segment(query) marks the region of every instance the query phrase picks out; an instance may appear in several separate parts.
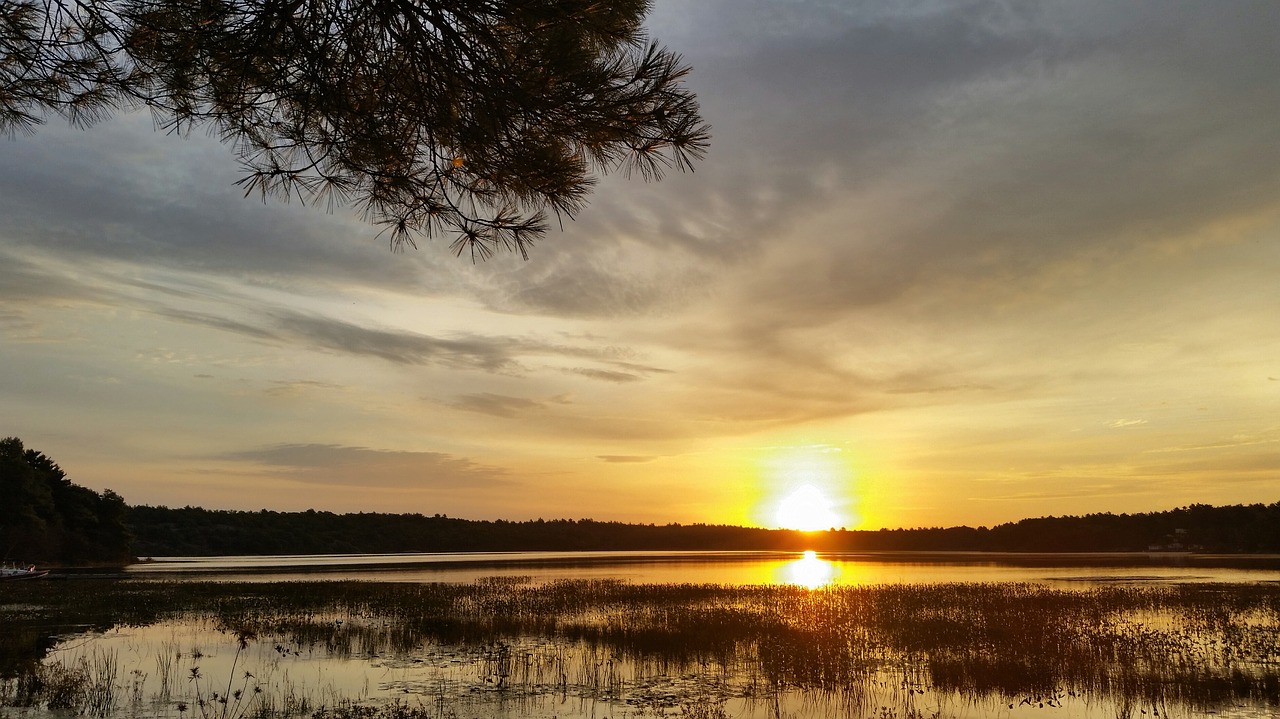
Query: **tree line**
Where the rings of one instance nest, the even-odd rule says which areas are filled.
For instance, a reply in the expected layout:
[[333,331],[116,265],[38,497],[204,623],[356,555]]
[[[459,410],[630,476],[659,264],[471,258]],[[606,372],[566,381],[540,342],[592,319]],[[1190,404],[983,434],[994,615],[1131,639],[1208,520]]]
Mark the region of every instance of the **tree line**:
[[814,532],[703,524],[636,524],[578,519],[516,521],[459,519],[441,515],[361,513],[237,511],[139,506],[129,508],[128,521],[139,556],[188,556],[238,554],[300,554],[487,551],[690,550],[869,551],[1108,552],[1187,551],[1214,553],[1280,553],[1280,502],[1276,503],[1217,507],[1198,504],[1161,512],[1032,518],[990,527],[966,527],[865,530],[836,529]]

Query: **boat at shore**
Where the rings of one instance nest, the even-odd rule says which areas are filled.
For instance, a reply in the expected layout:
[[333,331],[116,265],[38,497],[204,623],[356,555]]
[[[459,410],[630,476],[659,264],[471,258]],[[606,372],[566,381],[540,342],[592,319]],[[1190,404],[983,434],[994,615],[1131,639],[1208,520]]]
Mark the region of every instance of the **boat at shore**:
[[24,568],[20,568],[11,566],[0,566],[0,581],[13,580],[36,579],[46,576],[49,572],[48,570],[39,570],[33,565]]

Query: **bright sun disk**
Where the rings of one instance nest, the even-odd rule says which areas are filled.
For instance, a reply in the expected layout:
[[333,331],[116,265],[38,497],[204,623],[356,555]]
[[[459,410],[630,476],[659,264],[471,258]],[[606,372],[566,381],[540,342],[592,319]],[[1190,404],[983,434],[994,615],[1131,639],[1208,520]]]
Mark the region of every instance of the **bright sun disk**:
[[779,502],[775,515],[776,523],[779,527],[804,531],[815,531],[837,527],[840,523],[840,518],[833,506],[833,502],[816,487],[806,484],[793,491]]

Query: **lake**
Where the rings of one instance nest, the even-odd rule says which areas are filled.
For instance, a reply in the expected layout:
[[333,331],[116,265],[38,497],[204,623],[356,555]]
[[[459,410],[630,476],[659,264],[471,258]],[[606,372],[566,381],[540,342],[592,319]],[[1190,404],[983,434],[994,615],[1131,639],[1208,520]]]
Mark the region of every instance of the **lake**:
[[563,579],[613,579],[641,583],[796,584],[808,586],[910,583],[993,582],[1092,582],[1138,581],[1243,583],[1280,580],[1280,557],[1269,555],[1203,555],[1170,553],[1092,554],[1030,554],[958,552],[884,552],[805,554],[790,552],[631,552],[562,552],[196,557],[160,558],[126,567],[130,576],[209,580],[262,581],[350,578],[363,581],[424,582],[469,582],[489,576],[526,576],[539,582]]
[[588,553],[169,558],[132,565],[120,576],[17,583],[0,588],[0,717],[92,717],[383,719],[628,719],[635,717],[702,719],[936,719],[971,716],[1016,719],[1131,719],[1280,716],[1280,575],[1275,558],[1178,555],[793,554],[781,553]]

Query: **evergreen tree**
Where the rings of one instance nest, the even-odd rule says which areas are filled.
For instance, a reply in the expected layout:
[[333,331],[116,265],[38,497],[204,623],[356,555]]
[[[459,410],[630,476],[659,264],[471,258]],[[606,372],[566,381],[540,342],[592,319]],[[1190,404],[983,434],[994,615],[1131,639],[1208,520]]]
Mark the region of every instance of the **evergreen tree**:
[[163,129],[182,131],[203,126],[234,146],[248,174],[240,181],[248,194],[352,205],[389,230],[393,246],[442,233],[453,237],[452,250],[485,259],[501,248],[523,253],[546,231],[548,215],[571,217],[582,208],[597,173],[618,169],[654,180],[670,167],[686,170],[705,153],[709,135],[694,97],[681,83],[688,70],[675,54],[646,39],[642,26],[649,0],[156,0],[0,0],[0,132],[31,131],[51,111],[85,125],[122,106],[148,106]]
[[101,494],[90,489],[73,484],[59,465],[42,453],[25,447],[19,438],[11,437],[0,440],[0,496],[5,497],[5,511],[0,513],[0,549],[5,559],[67,563],[125,562],[130,559],[130,535],[126,522],[127,507],[122,497],[108,489]]
[[18,552],[42,556],[49,551],[56,514],[51,487],[27,460],[25,448],[19,439],[12,437],[0,440],[0,495],[5,498],[5,511],[0,513],[0,559],[19,558]]

